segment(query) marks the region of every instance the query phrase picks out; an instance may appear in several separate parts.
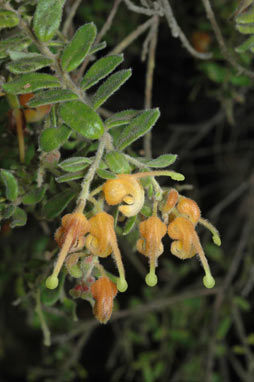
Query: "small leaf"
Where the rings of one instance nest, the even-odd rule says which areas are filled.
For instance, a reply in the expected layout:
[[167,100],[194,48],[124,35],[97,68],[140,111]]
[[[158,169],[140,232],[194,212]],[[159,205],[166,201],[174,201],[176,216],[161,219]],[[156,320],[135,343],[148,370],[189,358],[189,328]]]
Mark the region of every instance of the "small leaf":
[[164,168],[169,166],[175,162],[177,158],[177,155],[173,154],[164,154],[155,159],[147,161],[145,161],[145,163],[148,167],[157,168]]
[[97,52],[105,48],[107,45],[105,41],[102,42],[97,44],[95,44],[91,47],[89,51],[89,55],[92,55]]
[[10,227],[13,228],[17,226],[24,226],[26,224],[27,220],[27,215],[25,211],[19,207],[16,207],[14,214],[12,216],[12,220],[10,224]]
[[83,178],[84,175],[82,173],[78,173],[74,172],[76,173],[68,173],[63,175],[56,178],[55,179],[57,182],[58,183],[71,182],[69,181],[77,180]]
[[95,62],[89,69],[86,73],[81,83],[81,87],[83,90],[87,90],[109,74],[123,61],[123,55],[113,55],[111,56],[107,56],[100,59]]
[[47,187],[45,186],[42,187],[34,189],[25,195],[22,199],[23,204],[28,205],[34,205],[40,202],[44,197]]
[[230,77],[230,81],[233,85],[240,86],[250,86],[252,82],[252,80],[248,77],[244,75],[231,75]]
[[116,177],[116,175],[109,171],[102,169],[97,169],[97,171],[96,171],[98,176],[103,179],[115,179]]
[[159,109],[157,107],[156,109],[146,110],[142,114],[137,116],[136,118],[132,120],[130,124],[124,128],[124,129],[117,140],[116,145],[117,145],[117,149],[122,150],[141,137],[147,133],[153,126],[156,122],[159,117],[160,113]]
[[115,92],[126,82],[131,75],[132,74],[131,69],[127,69],[129,70],[122,70],[115,73],[110,76],[98,89],[94,95],[92,99],[92,104],[94,109],[96,109],[100,106]]
[[25,74],[18,78],[7,83],[3,84],[3,88],[7,93],[16,94],[24,94],[33,92],[40,89],[49,88],[55,88],[60,87],[60,83],[56,77],[47,74],[41,73],[33,73],[29,74]]
[[4,58],[8,56],[10,50],[22,50],[28,47],[32,42],[31,40],[24,36],[20,35],[16,36],[14,36],[7,39],[3,40],[0,41],[0,58]]
[[7,68],[10,72],[15,74],[26,73],[34,72],[44,67],[51,65],[52,61],[52,60],[47,58],[40,55],[36,56],[27,58],[23,58],[10,63],[6,66]]
[[108,127],[106,128],[110,128],[124,125],[128,124],[131,120],[131,119],[135,117],[139,114],[141,113],[141,111],[132,109],[128,109],[130,110],[125,110],[121,112],[115,114],[107,119],[106,118],[105,125]]
[[73,100],[78,99],[78,96],[71,91],[67,89],[56,89],[52,90],[48,90],[39,92],[27,103],[28,106],[33,107],[38,107],[43,105],[47,105],[51,104],[60,103]]
[[64,104],[60,105],[59,114],[60,116],[67,125],[85,137],[89,139],[97,139],[101,137],[104,131],[103,123],[101,119],[97,113],[91,108],[87,105],[79,101],[75,101],[71,102],[68,102]]
[[246,40],[239,46],[235,48],[235,51],[238,53],[242,53],[247,51],[254,47],[254,36],[252,36]]
[[6,208],[5,209],[3,215],[3,219],[9,219],[14,213],[16,209],[16,206],[12,205],[10,205]]
[[71,133],[71,129],[68,127],[64,125],[60,126],[62,127],[56,128],[48,128],[42,131],[41,135],[40,136],[39,143],[41,150],[46,151],[44,152],[49,152],[59,148],[69,137]]
[[9,55],[11,60],[14,61],[20,60],[23,59],[28,59],[37,57],[45,57],[37,53],[26,52],[15,50],[8,50]]
[[107,153],[105,157],[106,162],[111,171],[117,173],[129,173],[131,170],[131,168],[128,162],[125,158],[123,154],[118,152],[112,152],[114,151]]
[[134,216],[130,218],[129,217],[123,229],[122,234],[124,236],[129,234],[134,227],[137,219],[137,215]]
[[73,157],[65,160],[58,164],[59,167],[63,170],[67,172],[72,172],[84,170],[86,168],[92,163],[92,160],[90,158],[80,157]]
[[222,65],[220,65],[215,62],[210,61],[208,62],[202,63],[199,65],[202,70],[206,73],[209,79],[215,82],[220,83],[224,83],[228,76],[228,69],[226,68]]
[[245,34],[253,34],[254,32],[254,24],[236,24],[236,28],[240,33]]
[[50,199],[48,200],[43,209],[43,215],[48,219],[53,219],[62,213],[62,212],[76,195],[76,193],[72,190],[66,190],[56,195]]
[[18,195],[18,184],[16,179],[10,171],[2,169],[1,172],[1,176],[4,183],[5,187],[6,198],[11,201],[15,201],[17,199]]
[[238,306],[242,311],[249,312],[251,310],[251,306],[248,300],[240,296],[235,296],[233,299],[234,304],[238,305]]
[[254,23],[254,10],[253,6],[249,7],[248,9],[243,12],[238,14],[235,18],[235,22],[238,23],[245,24]]
[[7,10],[0,9],[0,29],[3,28],[9,28],[17,26],[19,23],[19,19],[15,13]]
[[64,2],[57,0],[38,0],[37,5],[34,16],[33,23],[33,29],[38,39],[43,42],[46,42],[52,39],[56,33],[60,25],[62,16],[62,9]]
[[84,25],[78,29],[70,43],[66,46],[62,54],[61,59],[61,65],[63,70],[67,72],[73,71],[75,69],[82,63],[89,51],[95,39],[96,35],[96,28],[93,23],[89,23]]
[[231,317],[225,317],[221,322],[218,327],[216,335],[217,340],[222,340],[227,334],[231,326],[232,322]]

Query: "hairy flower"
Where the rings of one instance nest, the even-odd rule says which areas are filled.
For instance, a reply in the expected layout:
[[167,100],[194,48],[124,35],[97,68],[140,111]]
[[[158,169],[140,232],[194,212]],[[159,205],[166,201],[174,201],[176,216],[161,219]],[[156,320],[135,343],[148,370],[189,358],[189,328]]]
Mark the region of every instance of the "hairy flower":
[[110,318],[112,314],[113,306],[113,300],[117,293],[117,288],[115,284],[107,276],[101,277],[91,285],[91,291],[92,295],[95,300],[95,304],[93,310],[94,316],[102,323],[107,323]]
[[120,174],[114,179],[107,180],[103,186],[103,189],[106,201],[110,205],[116,205],[124,202],[128,205],[122,205],[118,208],[125,216],[129,217],[137,215],[143,206],[144,202],[144,192],[143,188],[138,180],[134,176],[126,174]]
[[142,238],[137,241],[137,250],[141,253],[149,258],[150,267],[150,271],[146,277],[146,282],[149,286],[153,286],[157,284],[157,277],[155,273],[155,269],[157,265],[157,259],[163,252],[164,248],[161,240],[165,235],[167,231],[166,225],[156,216],[153,216],[140,223],[139,228],[140,233]]
[[88,222],[85,216],[81,213],[77,212],[73,212],[73,213],[65,215],[62,219],[61,223],[61,227],[56,231],[55,238],[57,242],[61,249],[59,253],[57,261],[53,271],[52,275],[47,278],[46,282],[46,286],[50,289],[55,289],[58,284],[58,275],[61,269],[67,255],[77,243],[78,240],[88,232]]
[[176,205],[178,201],[179,194],[178,194],[177,190],[173,189],[171,189],[168,194],[167,197],[166,201],[162,207],[161,209],[162,215],[162,217],[165,223],[169,222],[168,221],[168,216]]
[[185,259],[193,257],[197,253],[199,256],[205,272],[205,276],[203,279],[204,284],[207,288],[211,288],[214,286],[215,282],[211,274],[209,266],[204,252],[199,239],[198,235],[195,230],[193,223],[184,217],[177,217],[168,225],[168,234],[171,239],[175,240],[171,245],[171,253],[181,259]]
[[101,257],[106,257],[113,253],[113,256],[116,262],[120,277],[118,281],[117,286],[119,291],[124,292],[127,288],[127,283],[125,279],[125,273],[121,257],[120,251],[118,246],[117,239],[114,228],[114,221],[113,217],[105,212],[101,212],[96,214],[96,215],[89,219],[89,234],[86,239],[86,247],[93,255]]
[[199,220],[201,215],[199,207],[195,201],[189,198],[184,197],[180,197],[179,201],[177,205],[177,209],[182,215],[188,219],[195,225],[197,224]]

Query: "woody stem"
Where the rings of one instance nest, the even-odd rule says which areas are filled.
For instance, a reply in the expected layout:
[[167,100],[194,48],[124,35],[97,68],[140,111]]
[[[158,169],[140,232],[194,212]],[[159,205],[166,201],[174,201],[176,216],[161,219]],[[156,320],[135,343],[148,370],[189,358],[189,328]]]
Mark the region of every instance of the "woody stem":
[[19,152],[20,162],[24,164],[25,154],[24,138],[23,127],[22,114],[21,110],[17,109],[14,109],[13,111],[13,115],[15,119],[16,123],[17,133],[18,138]]

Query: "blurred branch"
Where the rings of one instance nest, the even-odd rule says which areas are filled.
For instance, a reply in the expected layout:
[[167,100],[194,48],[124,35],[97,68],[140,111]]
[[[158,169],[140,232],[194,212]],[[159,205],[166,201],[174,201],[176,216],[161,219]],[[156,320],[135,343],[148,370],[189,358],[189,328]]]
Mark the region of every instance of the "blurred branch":
[[250,71],[239,64],[236,60],[233,55],[228,49],[226,45],[219,26],[217,22],[213,11],[209,0],[202,0],[207,16],[211,24],[222,53],[224,57],[234,68],[238,70],[238,72],[244,74],[250,78],[254,78],[254,72]]
[[162,10],[158,7],[158,3],[156,1],[155,3],[155,7],[157,4],[157,9],[153,9],[145,8],[138,6],[134,5],[132,1],[128,0],[124,0],[125,3],[128,9],[136,13],[145,15],[150,16],[158,15],[159,16],[163,16],[163,14]]
[[72,21],[76,13],[78,8],[82,1],[83,0],[74,0],[67,17],[64,23],[62,31],[63,35],[67,36],[69,31],[69,29],[72,23]]

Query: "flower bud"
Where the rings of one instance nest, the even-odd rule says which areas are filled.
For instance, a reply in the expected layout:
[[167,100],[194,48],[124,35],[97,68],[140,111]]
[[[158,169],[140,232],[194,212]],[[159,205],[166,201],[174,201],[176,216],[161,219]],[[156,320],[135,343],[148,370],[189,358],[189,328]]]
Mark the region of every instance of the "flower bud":
[[110,318],[112,314],[113,306],[113,300],[117,293],[117,287],[107,276],[101,277],[91,285],[91,291],[92,295],[95,300],[95,304],[94,307],[93,312],[98,321],[102,323],[107,323]]

